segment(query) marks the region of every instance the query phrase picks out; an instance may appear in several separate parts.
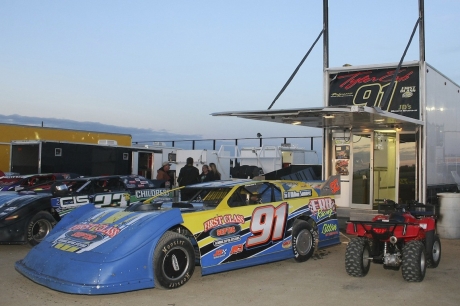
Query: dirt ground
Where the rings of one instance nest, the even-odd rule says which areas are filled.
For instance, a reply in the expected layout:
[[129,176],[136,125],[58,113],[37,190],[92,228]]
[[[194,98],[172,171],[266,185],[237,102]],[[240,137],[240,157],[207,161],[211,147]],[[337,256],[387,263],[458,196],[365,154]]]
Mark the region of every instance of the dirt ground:
[[192,279],[183,287],[173,290],[149,289],[117,294],[92,296],[68,294],[54,291],[33,282],[18,273],[14,268],[14,263],[25,256],[30,249],[26,246],[0,246],[0,305],[80,305],[103,306],[116,305],[158,305],[162,306],[225,305],[379,305],[460,305],[460,266],[459,262],[460,248],[460,240],[451,240],[441,239],[442,249],[441,264],[435,269],[427,269],[424,281],[420,283],[411,283],[404,281],[400,271],[384,270],[381,265],[372,264],[368,275],[363,278],[355,278],[347,275],[344,266],[344,257],[348,237],[342,236],[342,244],[318,251],[310,261],[302,263],[289,260],[202,277],[200,267],[196,269]]

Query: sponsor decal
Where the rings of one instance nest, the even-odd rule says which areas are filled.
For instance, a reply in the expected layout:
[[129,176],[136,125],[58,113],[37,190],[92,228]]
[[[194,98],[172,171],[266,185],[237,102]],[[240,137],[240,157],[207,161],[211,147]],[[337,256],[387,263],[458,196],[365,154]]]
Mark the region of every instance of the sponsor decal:
[[213,255],[213,257],[214,259],[219,258],[226,256],[226,254],[227,250],[225,249],[217,249]]
[[220,238],[228,236],[233,236],[237,234],[241,231],[241,226],[237,224],[232,224],[230,225],[226,225],[212,229],[209,234],[211,237],[216,238]]
[[137,222],[147,215],[145,214],[138,214],[130,212],[115,211],[108,209],[103,212],[99,213],[88,220],[84,222],[74,225],[52,242],[52,247],[64,251],[76,253],[81,253],[92,250],[117,236],[121,232]]
[[284,193],[284,197],[285,199],[294,198],[307,197],[311,197],[312,195],[312,190],[310,189],[305,189],[307,190],[293,191],[285,191]]
[[230,253],[231,255],[241,253],[244,249],[244,244],[238,244],[233,246],[232,247]]
[[282,248],[286,249],[290,249],[292,246],[292,240],[290,239],[287,240],[282,243]]
[[[165,192],[169,190],[168,189],[162,188],[160,189],[152,189],[140,190],[136,190],[135,193],[136,198],[149,198]],[[167,194],[163,195],[165,196],[169,195]]]
[[85,241],[97,241],[103,239],[103,236],[97,233],[93,233],[81,231],[71,231],[65,234],[68,237],[76,238],[74,239]]
[[219,216],[219,215],[206,221],[203,223],[204,229],[205,233],[206,232],[218,226],[230,223],[243,224],[245,223],[244,216],[239,214],[225,214],[227,215]]
[[241,240],[241,237],[239,236],[232,236],[234,237],[230,237],[219,240],[214,241],[213,244],[216,247],[229,243],[239,241]]
[[328,211],[330,210],[335,211],[335,202],[332,198],[326,197],[327,198],[323,198],[311,199],[309,203],[309,207],[312,213],[316,213],[320,211]]
[[337,177],[336,179],[332,180],[329,185],[330,189],[333,195],[334,194],[335,194],[340,191],[340,185],[339,180]]
[[401,87],[400,92],[401,93],[403,98],[409,98],[413,96],[416,91],[416,86],[403,86],[405,87]]
[[119,234],[120,230],[118,227],[112,226],[109,224],[87,223],[83,223],[85,224],[79,224],[72,226],[69,230],[69,231],[80,230],[87,230],[93,232],[102,234],[111,238],[112,238],[118,234]]
[[321,233],[325,235],[326,236],[337,235],[338,233],[338,228],[337,224],[327,223],[323,225]]
[[[130,195],[127,193],[109,193],[105,194],[98,194],[94,196],[83,195],[79,196],[60,197],[57,204],[59,208],[74,208],[85,204],[94,203],[96,207],[114,206],[127,207],[129,203],[130,199]],[[52,203],[56,203],[53,200]]]

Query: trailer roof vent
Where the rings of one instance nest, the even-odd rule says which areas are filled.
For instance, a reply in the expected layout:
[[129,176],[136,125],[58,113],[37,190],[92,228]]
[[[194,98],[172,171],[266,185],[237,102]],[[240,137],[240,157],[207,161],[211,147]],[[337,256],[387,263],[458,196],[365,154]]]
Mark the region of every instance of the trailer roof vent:
[[117,146],[117,142],[118,141],[114,140],[100,139],[102,140],[98,140],[98,144],[101,145],[113,146]]

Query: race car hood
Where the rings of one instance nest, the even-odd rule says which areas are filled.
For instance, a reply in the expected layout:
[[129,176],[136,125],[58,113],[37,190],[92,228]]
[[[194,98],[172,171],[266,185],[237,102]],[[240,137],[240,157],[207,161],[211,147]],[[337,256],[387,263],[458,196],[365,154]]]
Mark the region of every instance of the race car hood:
[[173,209],[164,211],[146,212],[132,212],[117,208],[103,209],[96,209],[93,204],[89,204],[77,209],[66,215],[43,241],[29,252],[26,257],[16,263],[16,269],[22,274],[36,282],[60,291],[73,293],[100,294],[153,287],[153,253],[158,240],[164,232],[173,226],[183,222],[180,209]]

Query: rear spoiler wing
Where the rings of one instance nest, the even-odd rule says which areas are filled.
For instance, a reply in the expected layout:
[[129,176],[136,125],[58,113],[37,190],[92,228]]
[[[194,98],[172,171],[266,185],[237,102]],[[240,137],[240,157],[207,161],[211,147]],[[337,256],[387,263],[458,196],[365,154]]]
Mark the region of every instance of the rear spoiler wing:
[[321,181],[307,182],[315,189],[319,196],[336,195],[342,194],[341,193],[341,184],[340,175],[332,175],[325,181]]

